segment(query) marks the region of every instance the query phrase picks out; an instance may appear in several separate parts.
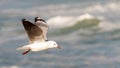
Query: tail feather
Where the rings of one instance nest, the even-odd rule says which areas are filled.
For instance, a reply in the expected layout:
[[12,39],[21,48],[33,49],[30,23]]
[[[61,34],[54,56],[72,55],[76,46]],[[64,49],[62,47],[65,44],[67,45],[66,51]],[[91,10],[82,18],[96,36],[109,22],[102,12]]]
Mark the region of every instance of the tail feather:
[[22,46],[24,47],[20,47],[15,50],[26,50],[31,48],[27,46]]

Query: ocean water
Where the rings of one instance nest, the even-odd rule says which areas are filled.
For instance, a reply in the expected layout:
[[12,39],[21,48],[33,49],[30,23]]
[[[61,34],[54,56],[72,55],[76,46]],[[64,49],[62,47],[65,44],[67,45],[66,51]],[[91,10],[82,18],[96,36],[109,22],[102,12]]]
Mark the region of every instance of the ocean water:
[[[8,0],[0,0],[0,52],[0,68],[120,68],[120,16],[120,10],[119,5],[120,7],[120,1],[118,0],[33,0]],[[24,45],[28,44],[28,38],[26,33],[22,25],[21,20],[23,18],[25,18],[33,22],[34,18],[34,17],[39,16],[42,18],[46,20],[49,26],[48,37],[48,39],[53,40],[55,40],[60,45],[62,49],[50,49],[46,51],[36,52],[30,52],[30,53],[26,55],[21,55],[22,51],[17,51],[16,48]],[[75,25],[78,21],[82,22],[81,21],[89,19],[88,23],[89,22],[92,23],[91,19],[93,19],[94,18],[99,20],[101,21],[97,24],[91,26],[91,24],[83,22],[83,26],[79,26]],[[66,32],[65,32],[61,31],[62,29],[66,30]],[[67,32],[67,29],[72,31],[68,32]],[[73,29],[73,28],[78,27],[77,29]],[[87,25],[87,28],[83,28],[86,27]],[[58,33],[55,32],[58,31]]]

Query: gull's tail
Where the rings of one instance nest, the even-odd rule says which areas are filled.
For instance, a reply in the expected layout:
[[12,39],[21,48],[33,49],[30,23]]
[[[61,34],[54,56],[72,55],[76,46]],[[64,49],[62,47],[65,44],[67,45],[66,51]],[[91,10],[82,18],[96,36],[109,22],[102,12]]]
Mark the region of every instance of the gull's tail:
[[23,46],[16,49],[17,50],[25,50],[30,49],[30,47],[26,45],[27,46]]

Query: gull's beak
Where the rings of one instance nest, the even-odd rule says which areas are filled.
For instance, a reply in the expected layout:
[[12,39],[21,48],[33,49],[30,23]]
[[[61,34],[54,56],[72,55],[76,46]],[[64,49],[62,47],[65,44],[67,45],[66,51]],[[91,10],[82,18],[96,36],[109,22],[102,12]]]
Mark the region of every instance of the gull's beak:
[[57,48],[61,49],[61,48],[58,44]]

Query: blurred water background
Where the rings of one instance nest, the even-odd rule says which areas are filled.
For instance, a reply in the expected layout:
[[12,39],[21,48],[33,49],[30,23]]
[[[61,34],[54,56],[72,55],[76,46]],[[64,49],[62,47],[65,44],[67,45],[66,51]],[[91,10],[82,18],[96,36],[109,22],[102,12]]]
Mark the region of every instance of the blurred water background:
[[[119,5],[120,7],[120,1],[118,0],[0,0],[0,68],[120,68],[120,10]],[[49,26],[48,37],[48,39],[57,41],[61,46],[62,50],[56,49],[51,49],[46,51],[36,52],[32,52],[27,55],[21,55],[21,51],[16,51],[16,48],[22,46],[26,44],[28,44],[28,38],[26,33],[22,25],[21,20],[23,18],[25,18],[33,22],[35,16],[38,16],[46,20]]]

